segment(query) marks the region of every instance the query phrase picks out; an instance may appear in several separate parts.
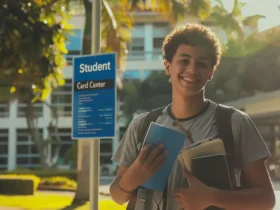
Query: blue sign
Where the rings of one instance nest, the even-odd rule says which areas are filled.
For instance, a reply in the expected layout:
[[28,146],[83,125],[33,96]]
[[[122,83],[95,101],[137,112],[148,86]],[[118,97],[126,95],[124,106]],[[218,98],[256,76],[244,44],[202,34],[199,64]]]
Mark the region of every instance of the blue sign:
[[72,139],[95,138],[110,138],[115,137],[116,105],[116,53],[111,53],[109,54],[104,54],[76,57],[75,56],[73,66],[74,64],[72,91]]

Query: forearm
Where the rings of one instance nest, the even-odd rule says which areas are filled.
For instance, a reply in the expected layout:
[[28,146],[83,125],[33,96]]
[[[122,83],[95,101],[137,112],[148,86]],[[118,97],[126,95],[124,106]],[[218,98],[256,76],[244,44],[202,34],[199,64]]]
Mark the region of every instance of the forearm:
[[113,184],[112,184],[110,188],[110,192],[112,199],[116,202],[120,204],[123,204],[130,200],[133,195],[132,196],[132,192],[139,186],[139,184],[135,182],[135,175],[137,172],[135,167],[132,166],[127,169],[127,170],[123,175],[121,178],[115,180]]
[[249,210],[271,210],[274,208],[275,202],[275,198],[273,192],[270,190],[266,190],[262,188],[258,188],[256,187],[254,188],[246,189],[238,191],[226,191],[214,189],[213,197],[214,205],[215,206],[225,209],[230,210],[244,209]]

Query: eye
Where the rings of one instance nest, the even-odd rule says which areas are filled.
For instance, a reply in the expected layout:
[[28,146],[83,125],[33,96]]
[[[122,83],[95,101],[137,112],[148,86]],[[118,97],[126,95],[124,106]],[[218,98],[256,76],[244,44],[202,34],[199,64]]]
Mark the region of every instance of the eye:
[[180,60],[179,63],[185,65],[189,63],[189,60],[187,59],[183,59],[185,60]]
[[209,66],[207,63],[203,62],[199,62],[195,65],[197,65],[197,67],[202,68],[208,68]]

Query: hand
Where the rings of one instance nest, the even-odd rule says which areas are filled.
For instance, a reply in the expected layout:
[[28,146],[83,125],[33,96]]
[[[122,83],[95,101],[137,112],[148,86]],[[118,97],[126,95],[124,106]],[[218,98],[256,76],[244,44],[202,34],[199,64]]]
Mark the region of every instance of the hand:
[[188,179],[189,183],[189,187],[186,189],[178,189],[173,192],[173,198],[177,201],[179,208],[186,210],[203,210],[210,206],[211,206],[213,193],[213,188],[209,187],[204,184],[190,173],[187,169],[183,169],[183,175]]
[[149,145],[144,146],[137,158],[133,164],[133,167],[135,167],[137,172],[134,177],[137,181],[139,185],[143,184],[144,183],[150,178],[151,178],[154,173],[156,173],[165,162],[166,160],[167,151],[162,144],[161,144],[152,150],[151,151],[152,147],[153,146]]

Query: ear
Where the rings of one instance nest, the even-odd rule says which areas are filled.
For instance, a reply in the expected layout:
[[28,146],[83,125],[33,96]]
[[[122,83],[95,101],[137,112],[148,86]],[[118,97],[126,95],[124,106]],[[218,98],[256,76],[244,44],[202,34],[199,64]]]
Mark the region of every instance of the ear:
[[164,60],[165,72],[167,76],[170,76],[170,63],[166,60]]

